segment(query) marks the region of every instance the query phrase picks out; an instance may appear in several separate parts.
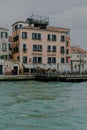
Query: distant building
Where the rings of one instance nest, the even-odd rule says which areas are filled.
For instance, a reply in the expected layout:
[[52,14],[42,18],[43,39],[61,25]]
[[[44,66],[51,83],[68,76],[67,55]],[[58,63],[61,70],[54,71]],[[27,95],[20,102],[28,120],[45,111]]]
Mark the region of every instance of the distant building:
[[75,46],[71,46],[71,63],[72,71],[77,72],[75,71],[79,72],[83,72],[81,71],[87,70],[87,50],[83,49],[76,45]]
[[62,70],[65,66],[70,64],[70,29],[66,28],[52,27],[48,26],[49,24],[49,17],[35,16],[32,15],[32,16],[25,21],[26,22],[20,21],[18,21],[12,25],[12,40],[13,38],[12,47],[12,56],[14,60],[18,60],[20,63],[19,67],[23,72],[32,73],[37,68],[49,68],[53,69]]
[[0,74],[4,74],[4,68],[5,60],[12,58],[11,57],[11,43],[9,41],[8,32],[9,30],[5,28],[0,27]]
[[0,27],[0,59],[9,59],[11,56],[10,50],[11,48],[11,43],[9,41],[8,32],[9,30],[5,28]]

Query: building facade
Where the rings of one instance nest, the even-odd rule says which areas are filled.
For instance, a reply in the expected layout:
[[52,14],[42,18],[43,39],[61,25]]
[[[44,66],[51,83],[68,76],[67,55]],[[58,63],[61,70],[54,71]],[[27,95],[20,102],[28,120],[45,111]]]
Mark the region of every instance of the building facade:
[[48,26],[49,22],[48,19],[40,19],[40,16],[39,19],[36,19],[33,17],[28,19],[24,22],[22,21],[18,21],[12,25],[12,31],[13,29],[12,36],[12,40],[13,38],[12,45],[12,55],[14,60],[18,60],[20,62],[19,69],[29,73],[31,73],[37,68],[49,68],[59,70],[63,69],[63,67],[68,66],[70,63],[70,29],[66,28],[64,28],[52,27]]
[[71,46],[71,70],[74,72],[79,72],[79,73],[83,72],[87,70],[87,50],[83,49],[76,45],[75,46]]
[[11,43],[9,41],[8,31],[10,31],[8,29],[0,27],[0,58],[3,59],[7,59],[11,58]]
[[4,68],[5,62],[5,60],[9,60],[11,57],[11,42],[9,40],[8,32],[9,30],[5,28],[0,27],[0,75],[4,74],[5,70]]

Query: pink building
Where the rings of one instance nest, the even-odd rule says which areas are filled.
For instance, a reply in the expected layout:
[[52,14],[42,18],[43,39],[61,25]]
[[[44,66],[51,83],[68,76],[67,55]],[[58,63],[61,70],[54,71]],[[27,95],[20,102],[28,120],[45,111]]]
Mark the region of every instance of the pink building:
[[33,72],[33,70],[39,67],[40,68],[56,68],[58,71],[61,65],[65,65],[70,63],[70,29],[66,28],[50,27],[49,24],[49,18],[45,17],[40,17],[32,16],[25,21],[26,22],[20,21],[18,21],[12,25],[13,32],[12,33],[13,42],[12,43],[12,51],[13,59],[15,60],[19,60],[20,62],[20,69],[26,72]]

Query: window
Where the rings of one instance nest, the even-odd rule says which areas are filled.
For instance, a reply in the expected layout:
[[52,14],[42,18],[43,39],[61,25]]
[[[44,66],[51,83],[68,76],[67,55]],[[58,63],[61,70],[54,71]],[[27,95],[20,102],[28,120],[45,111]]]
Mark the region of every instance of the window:
[[19,29],[18,28],[18,25],[15,25],[15,30]]
[[56,46],[53,46],[52,49],[53,52],[56,52]]
[[42,63],[42,57],[38,57],[38,63]]
[[63,34],[61,37],[61,42],[64,42],[65,40],[65,36]]
[[9,37],[8,36],[8,33],[6,31],[5,33],[5,38]]
[[38,51],[42,51],[42,45],[38,45]]
[[49,44],[47,48],[48,52],[51,52],[51,46]]
[[9,50],[12,50],[11,43],[9,43],[8,46]]
[[23,58],[23,63],[27,63],[27,57],[25,55]]
[[51,57],[48,57],[48,64],[52,63],[51,62]]
[[0,59],[4,59],[4,55],[2,55],[1,54]]
[[33,51],[37,51],[37,45],[33,45]]
[[33,51],[42,51],[42,45],[33,45]]
[[33,57],[33,63],[37,63],[41,64],[42,62],[42,57]]
[[64,65],[65,60],[64,62],[64,58],[61,58],[61,63],[63,63]]
[[39,32],[38,36],[38,40],[41,40],[41,34]]
[[26,44],[23,44],[23,51],[26,52],[27,51]]
[[56,35],[52,35],[52,40],[55,41],[56,41]]
[[48,45],[47,48],[48,53],[49,52],[53,51],[51,52],[56,52],[56,46],[52,46],[51,48],[51,45]]
[[47,36],[47,40],[50,40],[51,38],[49,33]]
[[16,45],[15,49],[15,53],[18,53],[19,51],[19,49]]
[[18,35],[14,37],[13,38],[13,42],[20,40],[19,39],[19,35]]
[[56,62],[56,58],[54,56],[52,59],[52,63],[55,64]]
[[37,37],[36,33],[32,33],[32,39],[37,39]]
[[69,51],[70,50],[66,49],[66,54],[69,54]]
[[27,39],[27,32],[22,32],[22,37],[23,39]]
[[2,46],[2,51],[6,51],[7,50],[6,43],[3,43]]
[[3,32],[1,32],[1,38],[3,38]]
[[33,63],[37,63],[37,57],[33,57]]
[[8,55],[2,55],[1,54],[0,59],[8,59]]
[[32,39],[37,40],[41,40],[41,34],[39,33],[32,33]]
[[57,41],[56,40],[56,35],[52,35],[48,34],[47,36],[47,40]]
[[23,48],[26,48],[26,44],[23,44]]
[[60,53],[63,54],[65,53],[64,48],[64,46],[61,46],[60,49]]
[[6,32],[1,32],[1,38],[7,38],[8,37],[8,33]]
[[56,64],[56,57],[48,57],[48,64],[52,64],[50,63]]
[[23,26],[20,24],[19,27],[20,28]]

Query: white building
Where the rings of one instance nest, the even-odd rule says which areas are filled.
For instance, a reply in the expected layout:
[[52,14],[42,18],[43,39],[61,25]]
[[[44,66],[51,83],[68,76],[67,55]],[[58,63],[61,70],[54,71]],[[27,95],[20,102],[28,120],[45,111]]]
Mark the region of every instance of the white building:
[[9,41],[8,32],[9,30],[5,28],[0,27],[0,74],[4,74],[4,67],[5,59],[10,59],[11,57],[11,43]]
[[87,70],[87,50],[85,50],[81,48],[78,46],[71,46],[71,70],[74,72],[81,72]]

